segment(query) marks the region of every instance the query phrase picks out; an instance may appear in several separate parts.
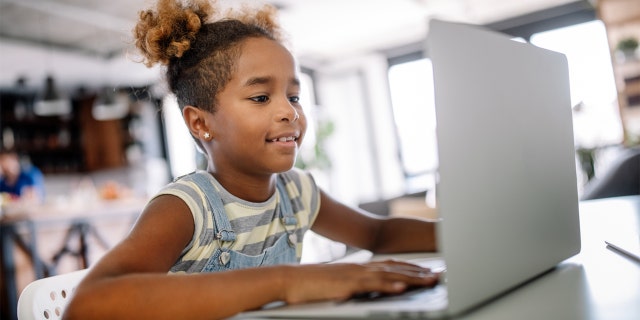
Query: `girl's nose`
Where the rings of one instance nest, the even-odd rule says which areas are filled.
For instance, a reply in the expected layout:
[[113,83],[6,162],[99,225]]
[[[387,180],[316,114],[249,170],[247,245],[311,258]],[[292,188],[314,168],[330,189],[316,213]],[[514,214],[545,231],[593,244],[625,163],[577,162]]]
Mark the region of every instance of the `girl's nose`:
[[279,121],[284,121],[293,122],[297,121],[300,117],[299,111],[287,100],[287,102],[282,104],[280,111],[281,112],[278,117],[279,117]]

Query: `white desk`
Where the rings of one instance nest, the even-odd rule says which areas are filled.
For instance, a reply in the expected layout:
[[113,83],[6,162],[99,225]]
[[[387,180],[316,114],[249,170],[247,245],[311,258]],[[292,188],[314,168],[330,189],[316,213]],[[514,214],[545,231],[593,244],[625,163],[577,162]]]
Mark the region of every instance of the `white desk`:
[[[607,248],[604,241],[616,235],[625,234],[631,236],[640,234],[640,196],[624,197],[585,201],[580,204],[582,247],[581,253],[565,261],[552,271],[459,317],[466,320],[546,319],[571,320],[576,319],[611,320],[640,319],[640,263]],[[397,258],[407,259],[425,257],[424,253],[415,255],[393,255]],[[250,317],[240,319],[256,319]],[[377,255],[374,259],[383,257]]]
[[640,234],[640,196],[624,197],[585,201],[580,204],[580,211],[582,242],[582,250],[580,254],[562,263],[557,269],[494,301],[466,315],[463,319],[616,319],[640,319],[640,263],[617,253],[607,248],[603,241],[619,234],[635,235]]

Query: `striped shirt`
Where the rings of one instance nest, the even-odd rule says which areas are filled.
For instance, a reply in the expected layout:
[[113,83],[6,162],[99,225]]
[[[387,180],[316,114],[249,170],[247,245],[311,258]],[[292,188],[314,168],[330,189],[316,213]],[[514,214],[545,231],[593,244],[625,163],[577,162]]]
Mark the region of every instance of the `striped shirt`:
[[[287,230],[278,215],[277,209],[280,198],[277,192],[264,202],[256,203],[243,200],[231,194],[210,174],[205,171],[198,171],[192,174],[203,174],[208,177],[218,192],[224,205],[226,215],[236,235],[236,241],[231,244],[222,242],[223,247],[251,256],[259,255],[266,249],[272,246],[277,239],[289,232],[295,232],[297,239],[296,254],[299,262],[301,256],[303,235],[309,229],[317,215],[319,208],[319,190],[310,174],[295,168],[280,175],[283,180],[290,199],[293,212],[298,221],[297,227],[287,226]],[[193,273],[202,271],[208,260],[220,246],[220,242],[214,238],[214,223],[213,214],[209,209],[206,198],[201,188],[187,175],[177,179],[162,189],[156,196],[163,195],[173,195],[183,200],[189,208],[192,214],[194,222],[194,233],[191,241],[183,251],[179,259],[171,269],[169,273]]]

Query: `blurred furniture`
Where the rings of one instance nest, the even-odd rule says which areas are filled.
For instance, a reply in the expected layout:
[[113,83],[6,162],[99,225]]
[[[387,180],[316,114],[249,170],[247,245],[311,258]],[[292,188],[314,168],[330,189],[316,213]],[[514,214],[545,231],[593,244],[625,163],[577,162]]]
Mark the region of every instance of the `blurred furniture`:
[[358,204],[359,208],[363,209],[369,212],[384,216],[389,216],[392,212],[392,208],[394,201],[402,199],[413,199],[419,201],[425,202],[427,191],[419,192],[408,194],[388,199],[384,199],[375,201],[365,202]]
[[623,151],[608,170],[604,172],[602,176],[594,178],[586,185],[582,195],[582,200],[586,200],[631,195],[640,195],[640,148],[630,148]]
[[20,320],[42,320],[61,319],[65,308],[69,301],[71,296],[77,285],[87,273],[88,268],[68,273],[49,277],[37,280],[29,284],[22,292],[19,298],[17,306],[17,318]]
[[[115,200],[105,200],[97,199],[81,205],[72,203],[19,206],[11,208],[5,207],[0,222],[0,263],[3,285],[1,295],[0,319],[16,320],[15,310],[18,287],[16,277],[18,273],[14,250],[18,250],[24,253],[30,261],[35,279],[39,279],[57,274],[57,262],[63,255],[71,255],[79,260],[81,269],[89,267],[89,254],[93,248],[90,243],[100,244],[105,251],[111,245],[103,238],[100,227],[112,223],[124,224],[128,229],[135,221],[147,202],[147,198],[124,198]],[[50,259],[42,257],[43,253],[39,245],[39,237],[44,230],[50,230],[55,228],[67,231],[60,246]]]
[[638,0],[596,0],[595,4],[598,18],[602,20],[606,27],[618,95],[618,101],[626,145],[630,145],[639,142],[640,135],[640,49],[625,55],[617,49],[620,42],[628,38],[634,38],[640,41],[640,5]]
[[127,146],[133,142],[133,138],[129,129],[129,118],[99,121],[92,117],[92,108],[96,100],[96,95],[81,93],[71,99],[71,111],[68,115],[44,116],[35,114],[34,106],[37,95],[35,91],[27,89],[0,89],[0,148],[13,148],[22,155],[26,155],[32,163],[46,174],[59,173],[87,172],[102,169],[125,166],[127,162],[125,153]]

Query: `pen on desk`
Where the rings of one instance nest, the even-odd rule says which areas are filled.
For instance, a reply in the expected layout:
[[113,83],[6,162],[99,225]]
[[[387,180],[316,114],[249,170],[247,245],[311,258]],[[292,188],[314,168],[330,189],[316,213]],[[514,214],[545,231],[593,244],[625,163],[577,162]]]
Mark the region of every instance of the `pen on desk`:
[[605,243],[608,249],[619,254],[638,262],[640,262],[640,258],[639,256],[624,249],[610,242],[606,241],[605,242]]

